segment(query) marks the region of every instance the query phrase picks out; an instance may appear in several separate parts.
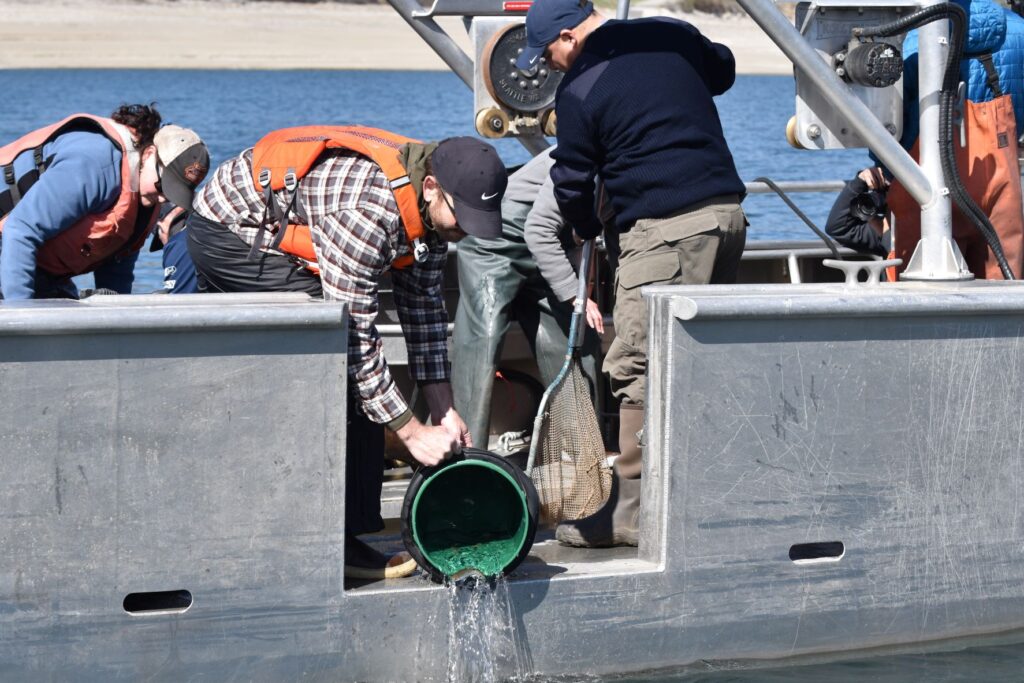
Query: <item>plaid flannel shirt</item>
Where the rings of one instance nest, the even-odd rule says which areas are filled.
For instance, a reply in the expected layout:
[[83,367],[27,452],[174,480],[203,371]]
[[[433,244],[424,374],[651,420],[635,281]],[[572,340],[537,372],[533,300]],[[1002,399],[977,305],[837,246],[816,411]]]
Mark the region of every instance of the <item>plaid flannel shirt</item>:
[[[398,208],[386,177],[374,162],[349,151],[333,150],[320,159],[298,185],[299,200],[308,219],[326,299],[346,302],[350,312],[349,371],[350,388],[368,418],[377,423],[387,423],[403,415],[409,409],[387,366],[375,320],[379,311],[378,284],[380,277],[398,257],[411,253]],[[450,374],[447,352],[447,317],[443,297],[443,272],[448,245],[440,239],[431,239],[426,261],[392,271],[393,292],[408,351],[411,375],[417,382],[448,381]],[[194,209],[205,218],[224,224],[250,246],[255,241],[266,204],[252,176],[252,149],[222,164],[195,198]],[[261,249],[271,253],[279,253],[269,247],[275,236],[266,231]],[[277,193],[277,201],[286,206],[290,194],[283,190]],[[307,222],[292,214],[292,223]]]

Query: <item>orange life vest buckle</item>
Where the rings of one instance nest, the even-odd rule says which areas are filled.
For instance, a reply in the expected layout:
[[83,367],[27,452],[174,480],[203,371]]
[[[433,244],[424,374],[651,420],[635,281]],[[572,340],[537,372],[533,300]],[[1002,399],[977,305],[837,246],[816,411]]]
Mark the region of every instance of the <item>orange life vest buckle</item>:
[[418,263],[423,263],[426,259],[429,252],[429,246],[418,238],[413,240],[413,254],[414,260]]

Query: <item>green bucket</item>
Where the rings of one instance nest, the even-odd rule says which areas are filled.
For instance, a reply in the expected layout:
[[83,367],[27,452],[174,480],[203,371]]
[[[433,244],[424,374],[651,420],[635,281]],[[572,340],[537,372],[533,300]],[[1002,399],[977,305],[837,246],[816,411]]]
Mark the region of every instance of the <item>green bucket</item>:
[[402,509],[403,539],[408,550],[434,580],[440,582],[468,571],[478,572],[488,578],[510,572],[525,558],[533,544],[537,523],[538,500],[532,484],[522,471],[502,458],[478,449],[464,449],[464,454],[435,467],[423,468],[415,473],[406,494]]

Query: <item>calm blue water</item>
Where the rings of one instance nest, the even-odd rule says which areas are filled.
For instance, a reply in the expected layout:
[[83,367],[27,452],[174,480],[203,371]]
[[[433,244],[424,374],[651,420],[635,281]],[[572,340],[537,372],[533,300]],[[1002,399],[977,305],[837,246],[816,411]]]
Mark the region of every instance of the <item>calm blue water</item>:
[[853,683],[1016,683],[1024,679],[1024,634],[1016,633],[1012,637],[990,638],[992,642],[974,641],[959,647],[954,644],[946,644],[943,649],[925,653],[875,654],[850,660],[779,666],[774,668],[742,669],[711,664],[693,667],[686,673],[667,673],[659,675],[622,677],[605,679],[606,683],[735,683],[816,683],[820,682]]
[[[207,142],[215,165],[251,145],[265,133],[276,128],[313,123],[360,123],[392,130],[423,139],[437,139],[453,135],[472,134],[472,94],[454,74],[437,72],[335,71],[17,70],[1,72],[5,103],[0,106],[0,143],[78,110],[106,115],[122,102],[157,102],[165,120],[197,129]],[[866,162],[865,150],[822,153],[802,152],[790,148],[784,137],[785,124],[793,112],[793,82],[789,77],[740,76],[734,88],[718,100],[724,128],[742,177],[747,181],[763,174],[778,180],[848,178]],[[751,239],[804,238],[813,235],[775,196],[752,196],[744,203],[752,224]],[[135,291],[151,291],[161,286],[159,255],[142,252]],[[823,225],[833,196],[808,193],[794,198],[814,220]],[[524,162],[529,156],[514,139],[496,143],[506,163]]]

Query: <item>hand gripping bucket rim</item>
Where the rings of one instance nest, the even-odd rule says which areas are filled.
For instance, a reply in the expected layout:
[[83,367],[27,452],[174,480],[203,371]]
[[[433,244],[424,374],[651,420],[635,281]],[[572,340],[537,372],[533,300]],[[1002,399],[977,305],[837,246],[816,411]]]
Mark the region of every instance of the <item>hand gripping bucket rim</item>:
[[[536,531],[539,507],[537,496],[531,482],[519,468],[503,458],[478,449],[466,448],[463,454],[436,466],[421,468],[415,472],[407,490],[402,509],[402,536],[407,549],[435,582],[442,582],[466,569],[474,569],[489,578],[510,572],[524,560],[532,545]],[[438,514],[440,525],[433,529],[424,529],[422,514]],[[480,549],[485,548],[475,559],[483,558],[479,566],[467,564]],[[466,533],[487,539],[479,543],[469,543]],[[498,529],[497,539],[485,532]],[[473,549],[467,557],[460,552],[465,548]],[[489,521],[493,524],[489,529],[480,529],[481,522],[486,528]],[[465,522],[467,528],[458,528],[460,522]]]

